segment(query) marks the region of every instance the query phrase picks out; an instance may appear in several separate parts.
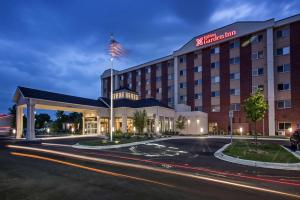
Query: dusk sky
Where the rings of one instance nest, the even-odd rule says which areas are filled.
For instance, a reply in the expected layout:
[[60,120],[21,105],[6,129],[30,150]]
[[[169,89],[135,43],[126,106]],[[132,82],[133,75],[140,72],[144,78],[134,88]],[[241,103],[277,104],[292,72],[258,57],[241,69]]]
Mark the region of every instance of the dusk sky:
[[13,104],[12,99],[15,90],[18,85],[89,98],[96,98],[100,96],[100,82],[99,78],[103,71],[108,68],[109,64],[107,49],[110,33],[114,33],[115,37],[127,51],[127,55],[116,62],[115,69],[122,69],[170,54],[195,36],[240,20],[266,20],[272,18],[279,19],[300,13],[300,1],[296,0],[278,1],[271,0],[267,1],[232,1],[226,0],[220,1],[158,0],[140,1],[134,0],[106,1],[78,1],[74,0],[70,1],[55,0],[41,1],[27,1],[1,0],[0,6],[0,113],[7,113],[8,107]]

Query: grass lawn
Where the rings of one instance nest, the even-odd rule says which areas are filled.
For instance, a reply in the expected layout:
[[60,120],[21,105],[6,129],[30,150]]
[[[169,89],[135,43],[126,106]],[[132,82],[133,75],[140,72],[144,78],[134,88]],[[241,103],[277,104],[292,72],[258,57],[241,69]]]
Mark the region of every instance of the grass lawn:
[[137,137],[131,136],[133,137],[126,137],[113,139],[115,140],[112,142],[109,141],[109,138],[108,140],[100,139],[101,138],[97,139],[81,141],[79,143],[80,145],[95,146],[112,145],[123,144],[127,143],[138,142],[153,139],[153,138],[145,136],[143,137]]
[[269,144],[258,142],[257,151],[256,150],[255,143],[253,143],[249,141],[244,141],[240,142],[235,142],[226,149],[223,153],[230,156],[235,157],[242,159],[258,161],[266,162],[283,163],[296,163],[300,162],[300,160],[292,154],[277,144]]

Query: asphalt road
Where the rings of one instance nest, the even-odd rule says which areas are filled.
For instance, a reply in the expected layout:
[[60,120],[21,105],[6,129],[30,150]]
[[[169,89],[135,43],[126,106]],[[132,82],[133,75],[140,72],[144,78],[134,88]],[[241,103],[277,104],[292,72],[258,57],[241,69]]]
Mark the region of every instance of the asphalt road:
[[[96,158],[101,158],[130,163],[140,164],[177,173],[169,173],[147,169],[130,167],[122,165],[88,161],[28,150],[8,149],[2,146],[0,153],[0,199],[102,199],[229,199],[293,199],[293,197],[268,191],[261,191],[264,189],[291,194],[299,195],[300,185],[291,185],[282,183],[298,183],[300,179],[300,173],[296,172],[279,170],[269,170],[258,168],[251,168],[218,160],[212,156],[213,152],[229,141],[216,139],[189,140],[173,140],[165,141],[153,146],[149,145],[137,146],[135,150],[125,148],[103,151],[96,151],[78,150],[66,147],[58,147],[39,145],[29,145],[34,147],[85,155]],[[263,180],[251,179],[253,178],[260,178]],[[181,153],[173,155],[176,151]],[[267,182],[271,180],[278,182]],[[174,164],[173,166],[164,163]],[[251,187],[241,187],[246,185]]]

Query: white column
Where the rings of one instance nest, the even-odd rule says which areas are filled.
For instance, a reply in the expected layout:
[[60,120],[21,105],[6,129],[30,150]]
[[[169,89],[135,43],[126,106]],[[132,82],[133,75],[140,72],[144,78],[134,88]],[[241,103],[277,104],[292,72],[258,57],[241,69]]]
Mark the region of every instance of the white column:
[[177,111],[178,103],[178,97],[179,99],[178,94],[178,57],[176,57],[178,56],[174,57],[174,106]]
[[20,139],[22,137],[23,131],[23,107],[19,105],[18,105],[16,109],[16,139]]
[[267,87],[268,93],[268,117],[269,135],[271,136],[275,135],[275,104],[274,85],[274,59],[273,36],[273,28],[268,28],[267,31],[267,77],[268,83]]
[[101,134],[101,126],[100,115],[98,115],[97,118],[97,134]]
[[127,132],[127,117],[124,113],[122,116],[122,125],[121,130],[123,133]]
[[162,127],[159,126],[159,110],[157,106],[154,122],[155,128],[154,132],[158,135],[161,133],[159,132]]
[[26,139],[29,140],[34,140],[35,138],[35,116],[34,112],[35,110],[35,106],[31,99],[29,99],[27,105],[27,130]]
[[82,114],[82,135],[86,134],[85,129],[86,129],[85,126],[85,117],[83,112]]

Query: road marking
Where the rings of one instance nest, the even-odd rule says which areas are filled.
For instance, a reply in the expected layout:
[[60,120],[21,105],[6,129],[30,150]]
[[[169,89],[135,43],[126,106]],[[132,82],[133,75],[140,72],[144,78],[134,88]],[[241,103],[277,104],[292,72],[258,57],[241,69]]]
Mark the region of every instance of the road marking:
[[68,147],[72,147],[73,145],[60,144],[54,143],[41,143],[42,145],[49,146],[55,146]]
[[36,159],[48,161],[56,163],[65,165],[87,170],[90,171],[107,175],[110,175],[115,177],[119,177],[131,179],[149,183],[155,184],[168,187],[177,188],[176,186],[160,182],[148,179],[122,174],[99,169],[73,163],[56,159],[30,154],[15,152],[11,152],[11,155],[23,157],[26,157]]
[[8,145],[6,146],[10,148],[17,149],[30,150],[39,152],[48,153],[61,156],[83,160],[92,161],[96,162],[109,164],[119,166],[129,167],[139,169],[146,170],[175,175],[196,179],[227,185],[234,186],[246,189],[256,190],[257,191],[270,193],[285,196],[296,198],[300,199],[299,195],[283,192],[278,191],[270,189],[262,188],[254,186],[227,181],[221,180],[222,179],[211,178],[204,176],[196,175],[188,173],[171,170],[163,169],[137,164],[123,162],[99,158],[90,157],[86,156],[73,154],[71,153],[59,152],[59,151],[43,149],[39,148],[29,147],[13,145]]

